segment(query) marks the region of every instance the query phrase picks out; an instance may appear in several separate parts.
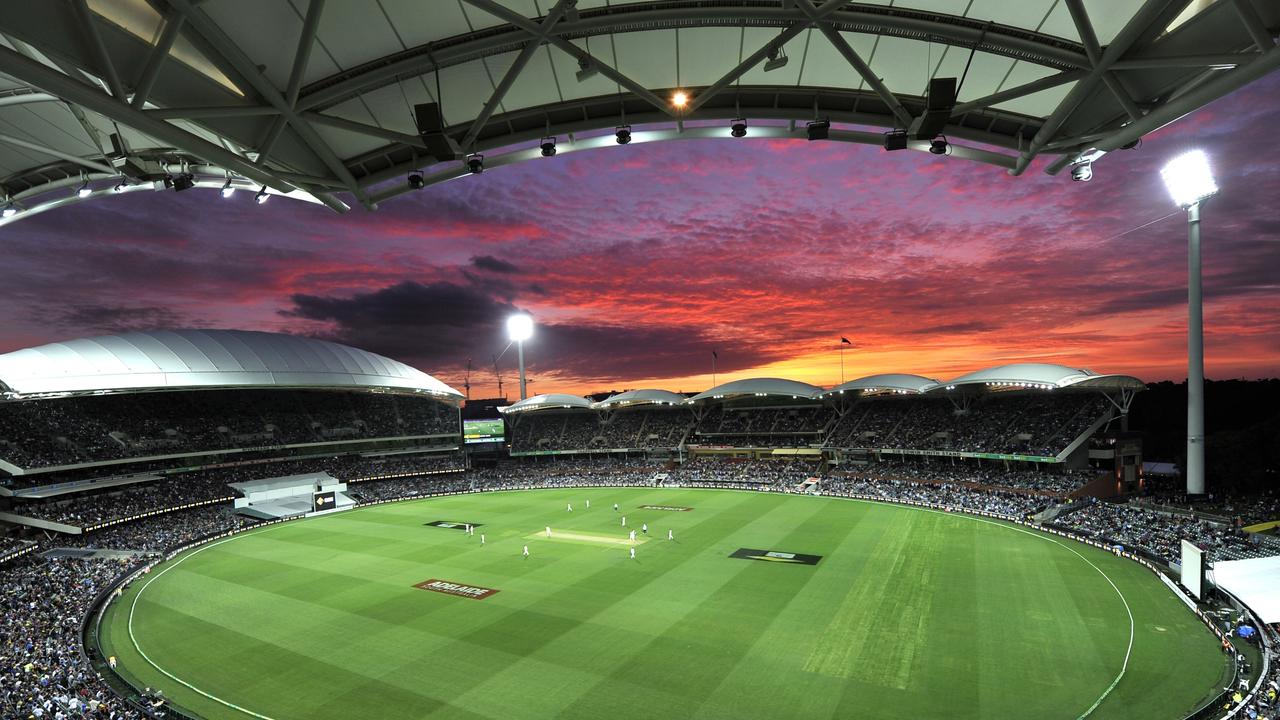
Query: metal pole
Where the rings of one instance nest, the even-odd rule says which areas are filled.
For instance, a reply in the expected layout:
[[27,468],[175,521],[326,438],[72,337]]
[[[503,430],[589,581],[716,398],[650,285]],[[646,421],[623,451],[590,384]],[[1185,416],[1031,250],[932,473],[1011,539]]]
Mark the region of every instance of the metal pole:
[[844,384],[845,380],[844,362],[843,357],[844,349],[844,344],[842,339],[840,347],[841,380],[841,384]]
[[1188,253],[1189,283],[1188,308],[1189,313],[1188,332],[1188,375],[1186,492],[1190,495],[1199,495],[1205,493],[1204,472],[1204,411],[1203,324],[1201,272],[1200,206],[1198,202],[1187,208],[1188,226]]
[[519,371],[520,379],[520,397],[522,401],[527,398],[526,378],[525,371],[525,365],[523,351],[523,341],[517,342],[518,350]]

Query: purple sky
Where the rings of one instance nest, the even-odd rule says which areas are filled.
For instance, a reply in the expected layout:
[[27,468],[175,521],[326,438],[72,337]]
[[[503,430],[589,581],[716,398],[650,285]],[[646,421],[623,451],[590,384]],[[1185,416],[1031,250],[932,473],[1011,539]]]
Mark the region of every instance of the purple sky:
[[[943,379],[993,364],[1032,360],[1134,374],[1148,381],[1185,378],[1186,219],[1172,207],[1157,173],[1164,162],[1192,146],[1208,151],[1223,192],[1204,208],[1207,374],[1212,378],[1280,375],[1280,154],[1272,138],[1280,120],[1280,75],[1273,75],[1100,161],[1090,184],[1042,174],[1043,160],[1017,179],[985,164],[850,144],[752,139],[679,141],[586,151],[500,168],[387,201],[379,212],[336,215],[323,207],[277,199],[259,208],[245,192],[226,202],[213,191],[126,195],[64,208],[9,226],[0,234],[6,271],[0,294],[9,311],[0,333],[0,351],[125,329],[219,327],[287,331],[331,338],[410,362],[461,388],[466,360],[474,360],[473,396],[494,394],[491,357],[504,349],[502,321],[515,308],[531,310],[540,326],[528,349],[534,392],[577,392],[640,387],[700,390],[710,385],[710,351],[719,351],[719,380],[776,374],[827,386],[840,381],[839,337],[855,342],[844,358],[846,378],[879,372],[912,372]],[[504,377],[515,376],[510,353],[502,361]]]

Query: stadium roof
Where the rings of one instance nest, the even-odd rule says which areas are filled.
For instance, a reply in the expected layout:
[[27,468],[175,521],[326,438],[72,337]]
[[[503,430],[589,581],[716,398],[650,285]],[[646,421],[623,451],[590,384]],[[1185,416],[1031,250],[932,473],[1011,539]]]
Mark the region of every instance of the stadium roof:
[[[806,137],[806,121],[830,118],[830,140],[881,145],[884,129],[911,129],[910,150],[927,151],[934,124],[952,143],[952,155],[1020,173],[1040,154],[1058,157],[1046,170],[1056,174],[1074,160],[1112,151],[1280,67],[1271,29],[1280,25],[1280,4],[1270,0],[873,0],[655,0],[610,3],[605,0],[461,0],[457,2],[198,2],[194,0],[43,0],[7,3],[0,24],[0,184],[18,211],[0,224],[73,202],[123,192],[163,189],[166,175],[208,186],[263,187],[345,211],[351,201],[367,207],[409,190],[406,174],[425,168],[427,185],[464,176],[463,155],[480,151],[487,167],[540,158],[538,143],[550,135],[561,152],[613,145],[616,125],[635,124],[634,142],[696,137],[728,137],[729,120],[745,118],[749,137]],[[928,78],[957,78],[957,103],[925,114]],[[413,107],[438,102],[440,130],[421,135]],[[670,101],[677,87],[688,95],[683,108]]]
[[906,374],[878,374],[857,379],[843,383],[825,391],[824,395],[863,391],[867,392],[886,391],[892,391],[916,394],[925,392],[940,385],[938,381],[918,375]]
[[456,401],[462,394],[431,376],[405,364],[376,354],[331,342],[290,335],[240,330],[159,330],[72,340],[0,354],[0,389],[21,396],[73,393],[94,393],[143,390],[257,387],[262,388],[339,388],[380,389],[429,393]]
[[688,402],[697,402],[707,400],[747,396],[776,397],[790,397],[798,399],[816,399],[822,392],[822,388],[805,383],[781,378],[753,378],[733,381],[721,384],[706,391],[689,398]]
[[685,403],[686,397],[680,394],[660,389],[640,389],[620,393],[593,404],[593,408],[600,409],[638,405],[680,405]]
[[1043,389],[1057,389],[1069,387],[1076,387],[1141,389],[1145,387],[1140,379],[1122,375],[1100,375],[1089,370],[1071,368],[1059,365],[1036,363],[1024,363],[999,366],[978,371],[948,381],[944,387],[955,387],[971,385],[1025,387]]
[[592,409],[592,403],[584,397],[569,394],[557,393],[537,395],[517,402],[509,406],[498,408],[501,413],[510,414],[542,410],[563,409]]

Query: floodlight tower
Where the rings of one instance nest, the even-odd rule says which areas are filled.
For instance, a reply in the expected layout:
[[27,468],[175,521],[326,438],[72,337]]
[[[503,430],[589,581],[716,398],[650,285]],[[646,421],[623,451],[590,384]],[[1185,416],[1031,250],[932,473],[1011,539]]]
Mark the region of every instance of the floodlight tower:
[[1202,151],[1194,150],[1174,158],[1161,171],[1162,178],[1175,203],[1187,211],[1188,224],[1188,372],[1186,492],[1191,496],[1205,493],[1204,468],[1204,396],[1202,284],[1200,222],[1200,204],[1218,192],[1207,157]]
[[517,344],[520,382],[520,400],[527,399],[527,384],[523,348],[523,343],[532,336],[534,327],[532,318],[528,314],[520,313],[509,317],[507,321],[507,327],[509,339]]

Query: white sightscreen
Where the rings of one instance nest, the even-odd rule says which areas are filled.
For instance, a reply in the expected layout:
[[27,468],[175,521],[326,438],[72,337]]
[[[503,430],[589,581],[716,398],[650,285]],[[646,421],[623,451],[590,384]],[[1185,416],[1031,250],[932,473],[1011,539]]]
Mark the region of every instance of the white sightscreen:
[[1185,540],[1181,540],[1181,584],[1185,587],[1199,600],[1202,596],[1202,587],[1204,578],[1203,551],[1193,544]]
[[1280,623],[1280,555],[1266,558],[1216,562],[1213,566],[1215,584],[1238,598],[1253,609],[1263,623]]

